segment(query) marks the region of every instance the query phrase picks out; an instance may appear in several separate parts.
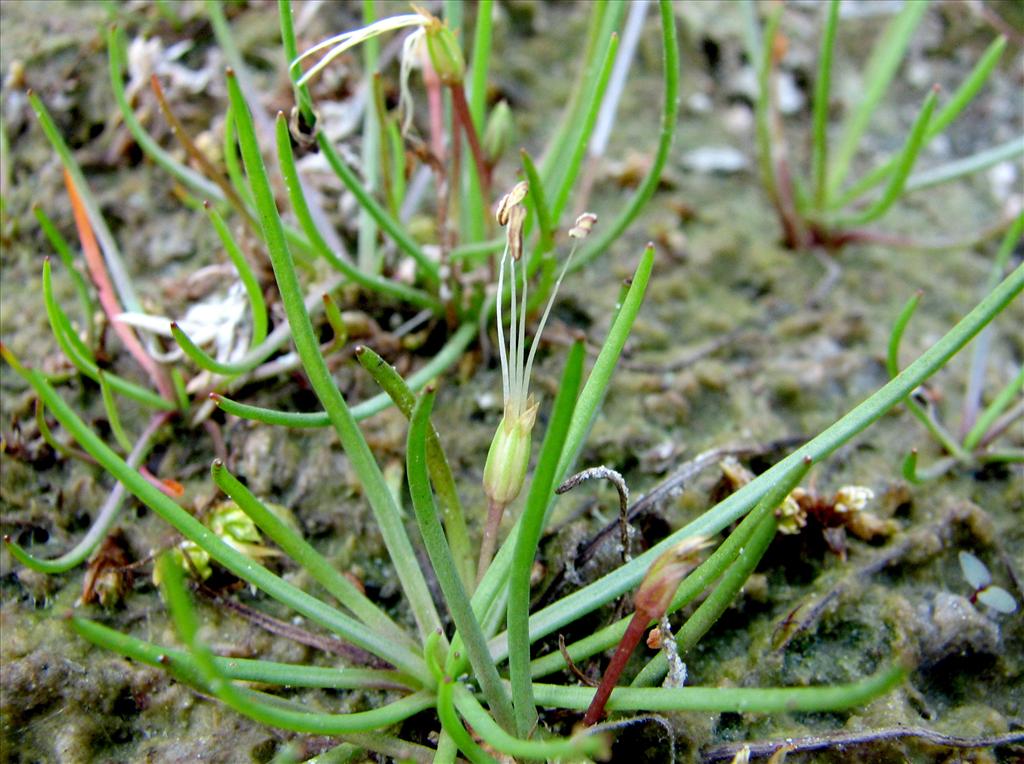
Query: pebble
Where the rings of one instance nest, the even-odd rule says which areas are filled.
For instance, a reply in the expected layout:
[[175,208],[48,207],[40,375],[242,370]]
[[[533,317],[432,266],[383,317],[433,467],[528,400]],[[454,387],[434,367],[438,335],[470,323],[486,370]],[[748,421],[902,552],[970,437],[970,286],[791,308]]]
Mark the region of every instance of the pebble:
[[744,171],[749,167],[749,161],[745,154],[737,149],[727,146],[704,146],[689,152],[683,156],[682,161],[684,167],[689,170],[701,174],[733,174]]

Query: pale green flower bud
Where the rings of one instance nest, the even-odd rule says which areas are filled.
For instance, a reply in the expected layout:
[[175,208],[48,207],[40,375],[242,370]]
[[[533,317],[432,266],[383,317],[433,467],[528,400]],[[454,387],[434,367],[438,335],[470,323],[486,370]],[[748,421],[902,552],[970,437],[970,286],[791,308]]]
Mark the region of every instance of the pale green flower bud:
[[427,50],[432,65],[442,83],[449,86],[461,85],[464,79],[465,71],[465,62],[461,49],[455,36],[451,29],[437,19],[433,18],[425,26]]
[[484,469],[483,484],[485,493],[493,504],[500,506],[507,506],[517,497],[523,486],[530,458],[532,433],[539,404],[531,400],[522,414],[517,417],[506,408],[506,412],[498,426],[490,447]]
[[483,148],[487,161],[493,165],[502,157],[514,140],[515,128],[511,111],[506,101],[502,100],[494,106],[488,118],[483,138]]

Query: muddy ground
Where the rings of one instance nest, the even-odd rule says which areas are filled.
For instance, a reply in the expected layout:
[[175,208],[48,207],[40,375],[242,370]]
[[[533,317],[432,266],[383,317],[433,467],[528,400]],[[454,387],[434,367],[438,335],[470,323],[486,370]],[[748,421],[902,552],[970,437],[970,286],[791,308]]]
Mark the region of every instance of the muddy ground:
[[[656,274],[619,371],[580,462],[619,469],[638,498],[709,448],[754,448],[746,464],[760,472],[785,453],[785,442],[815,435],[887,381],[884,359],[892,321],[915,289],[926,294],[903,343],[904,363],[934,342],[982,297],[997,239],[935,252],[858,243],[833,254],[790,251],[779,245],[779,224],[757,178],[742,16],[734,3],[677,4],[682,59],[680,127],[661,188],[640,220],[601,259],[566,280],[533,384],[550,399],[569,332],[581,329],[596,347],[606,332],[620,286],[649,240],[657,244]],[[828,549],[819,529],[776,539],[744,595],[686,658],[692,685],[801,685],[855,680],[900,655],[919,666],[898,690],[858,710],[827,714],[672,714],[666,727],[652,721],[620,733],[615,755],[665,762],[673,745],[680,761],[730,757],[740,742],[840,734],[866,739],[902,725],[976,741],[1024,730],[1024,629],[1020,612],[1006,616],[972,603],[956,554],[971,550],[987,564],[995,581],[1022,602],[1024,475],[1019,465],[959,468],[920,486],[905,481],[899,464],[915,446],[925,467],[941,458],[940,450],[909,412],[897,408],[814,472],[812,487],[825,496],[849,483],[874,490],[873,512],[893,522],[894,534],[871,542],[847,539],[845,559]],[[26,87],[40,94],[85,171],[149,310],[179,316],[192,297],[182,289],[188,275],[222,258],[207,220],[181,203],[168,176],[144,158],[118,119],[106,69],[105,26],[115,20],[129,37],[193,43],[178,62],[198,79],[179,79],[171,101],[188,127],[219,145],[225,96],[220,55],[202,4],[7,2],[0,5],[4,136],[0,326],[4,343],[25,362],[57,373],[65,368],[42,311],[41,258],[53,253],[30,210],[39,203],[70,241],[77,241],[59,167],[26,102]],[[0,550],[0,758],[6,761],[268,761],[291,734],[263,728],[153,670],[92,647],[74,635],[61,617],[81,596],[84,567],[51,577],[27,571]],[[1012,38],[997,74],[959,121],[920,160],[924,168],[1007,141],[1023,129],[1021,22],[1010,3],[946,3],[930,8],[856,158],[856,174],[899,146],[929,86],[952,92],[1003,23]],[[337,440],[329,431],[272,429],[217,415],[230,464],[260,497],[289,507],[315,545],[407,621],[379,536]],[[90,465],[55,454],[39,437],[27,386],[5,364],[0,370],[3,439],[0,511],[2,530],[41,556],[57,556],[80,539],[111,488],[111,479]],[[492,82],[514,105],[520,142],[538,154],[571,87],[585,33],[587,6],[516,2],[498,4]],[[475,345],[442,382],[435,418],[468,507],[480,506],[483,459],[500,412],[500,375],[492,345]],[[903,199],[877,228],[917,241],[967,240],[1021,203],[1020,161]],[[637,169],[654,152],[660,103],[660,40],[652,7],[606,157],[597,165],[591,208],[609,220],[629,196]],[[791,87],[784,123],[795,164],[804,168],[820,16],[812,4],[795,2],[782,20],[788,46],[780,68]],[[291,107],[273,2],[249,2],[227,14],[269,113]],[[217,450],[207,430],[176,421],[146,463],[154,474],[182,483],[188,507],[206,507],[216,495],[206,471]],[[938,739],[904,738],[791,754],[788,761],[1010,761],[1019,746],[951,748]],[[615,513],[614,493],[590,487],[564,499],[538,558],[550,580]],[[220,654],[333,665],[338,659],[268,633],[236,615],[202,603],[203,635]],[[863,58],[891,15],[893,3],[845,3],[834,77],[834,125],[856,96]],[[176,643],[146,562],[116,608],[81,607],[89,616],[154,642]],[[713,466],[636,524],[649,544],[711,507],[721,472]],[[365,311],[380,327],[371,337],[406,374],[421,365],[445,338],[439,325],[411,352],[389,342],[388,332],[408,314],[346,292],[347,308]],[[1024,305],[1018,300],[996,321],[985,389],[995,391],[1015,374],[1024,357]],[[136,501],[127,501],[119,522],[134,560],[176,543],[172,531]],[[239,399],[289,410],[312,410],[316,400],[300,372],[246,386]],[[962,353],[929,382],[943,420],[956,427],[970,353]],[[353,24],[355,8],[328,4],[297,10],[305,45]],[[363,425],[382,463],[401,466],[406,430],[393,410]],[[99,432],[110,433],[98,388],[72,376],[59,389]],[[380,698],[362,693],[304,691],[303,702],[334,711],[364,709]],[[322,186],[330,218],[351,247],[355,216],[334,179]],[[345,361],[335,375],[350,402],[373,395],[372,383]],[[144,85],[137,106],[162,146],[178,150]],[[140,372],[111,337],[112,368],[137,380]],[[55,266],[56,292],[78,316],[69,274]],[[358,75],[336,76],[333,97],[345,105]],[[282,618],[288,613],[243,589],[236,597]],[[1005,449],[1024,447],[1020,422],[998,444]],[[126,405],[125,429],[138,433],[145,414]],[[595,577],[615,560],[606,553],[582,572]],[[420,740],[431,727],[414,719],[402,733]],[[594,619],[565,635],[584,634],[601,624]],[[497,177],[510,183],[514,169],[507,160]],[[304,573],[284,565],[287,578],[302,584]],[[327,741],[302,740],[311,753]],[[719,164],[703,167],[710,148]]]

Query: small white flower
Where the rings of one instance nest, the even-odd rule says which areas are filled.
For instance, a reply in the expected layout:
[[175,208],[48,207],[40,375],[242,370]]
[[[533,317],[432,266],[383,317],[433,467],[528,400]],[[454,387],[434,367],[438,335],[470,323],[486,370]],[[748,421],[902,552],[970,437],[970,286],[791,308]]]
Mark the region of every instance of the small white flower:
[[867,487],[861,486],[850,485],[844,486],[837,490],[834,499],[834,505],[835,511],[842,513],[863,511],[867,505],[875,496],[873,491]]

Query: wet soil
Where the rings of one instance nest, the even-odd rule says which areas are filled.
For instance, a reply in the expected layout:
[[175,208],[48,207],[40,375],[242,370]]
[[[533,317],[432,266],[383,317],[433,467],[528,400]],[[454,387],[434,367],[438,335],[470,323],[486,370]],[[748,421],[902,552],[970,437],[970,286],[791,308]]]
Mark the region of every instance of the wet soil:
[[[688,460],[713,448],[754,447],[750,468],[761,471],[786,452],[781,442],[815,435],[887,381],[884,357],[892,322],[910,294],[926,292],[903,343],[904,363],[932,344],[982,297],[997,241],[936,252],[858,244],[832,254],[788,251],[779,244],[780,226],[756,178],[750,95],[744,88],[744,22],[733,3],[686,3],[676,7],[684,61],[679,131],[662,187],[643,216],[603,257],[565,281],[533,385],[550,400],[570,332],[581,330],[596,348],[608,328],[622,279],[629,276],[647,240],[657,243],[655,277],[612,388],[581,456],[581,466],[603,464],[622,472],[636,498],[651,490]],[[825,494],[852,483],[875,491],[874,512],[899,527],[891,537],[868,542],[847,538],[845,560],[827,548],[819,528],[776,540],[741,598],[686,659],[691,685],[802,685],[855,680],[900,656],[917,665],[904,686],[863,708],[835,714],[676,714],[620,732],[614,756],[656,761],[730,757],[740,742],[918,727],[965,738],[992,737],[1024,729],[1024,620],[971,604],[956,552],[972,550],[1022,603],[1024,474],[1018,465],[956,470],[920,486],[905,481],[899,465],[912,447],[926,467],[943,455],[918,422],[900,407],[844,447],[813,473],[813,488]],[[26,103],[25,88],[39,92],[88,177],[148,309],[175,316],[187,306],[183,280],[221,257],[206,218],[182,205],[168,176],[142,157],[117,118],[106,70],[104,26],[115,19],[129,36],[194,43],[179,63],[213,75],[201,91],[171,94],[189,129],[219,137],[224,105],[222,62],[202,5],[8,2],[0,6],[4,154],[0,314],[3,342],[26,363],[56,372],[65,369],[42,309],[40,268],[51,249],[30,210],[40,204],[70,241],[77,241],[59,167]],[[49,577],[26,570],[0,549],[0,758],[5,761],[268,761],[291,735],[259,726],[155,670],[89,646],[61,618],[81,596],[84,568]],[[288,506],[314,544],[403,620],[410,621],[354,474],[331,432],[288,431],[217,416],[231,466],[259,497]],[[55,455],[38,435],[28,388],[6,365],[0,367],[1,529],[40,556],[56,556],[76,543],[112,487],[110,478],[87,464]],[[573,78],[586,28],[585,5],[499,3],[492,81],[513,103],[522,142],[536,153],[552,130]],[[944,3],[930,9],[855,161],[855,176],[900,144],[928,88],[936,82],[949,94],[996,33],[964,3]],[[468,507],[483,505],[479,482],[488,443],[500,415],[500,373],[492,346],[480,345],[443,379],[435,419]],[[609,220],[628,198],[635,169],[654,151],[660,103],[657,15],[652,8],[605,159],[597,165],[590,208]],[[963,240],[1006,213],[1023,176],[1020,163],[906,197],[878,228],[910,238]],[[921,161],[926,168],[1007,140],[1022,130],[1021,48],[1012,40],[998,73],[964,115]],[[269,113],[291,105],[276,40],[276,4],[257,2],[230,9],[231,22]],[[810,122],[807,100],[817,54],[818,13],[805,2],[788,8],[783,25],[789,46],[781,68],[804,100],[783,118],[795,164],[803,168]],[[206,470],[217,449],[207,430],[174,422],[147,463],[153,473],[182,483],[186,506],[205,508],[216,496]],[[208,602],[199,602],[204,636],[219,654],[334,665],[338,658],[272,635]],[[589,486],[563,499],[538,557],[551,579],[615,513],[614,493]],[[177,643],[144,561],[128,594],[115,609],[81,606],[90,617],[158,643]],[[883,3],[860,3],[881,10],[842,22],[834,78],[836,120],[855,96],[863,59],[887,19]],[[721,473],[712,466],[637,523],[643,544],[654,542],[710,507]],[[790,755],[790,761],[947,761],[954,750],[941,744],[899,739]],[[995,323],[985,389],[998,390],[1024,360],[1024,307],[1018,299]],[[136,561],[176,542],[173,532],[139,502],[128,500],[118,524]],[[247,386],[237,398],[284,410],[312,410],[316,401],[300,372]],[[364,430],[384,467],[402,469],[405,426],[392,410],[365,422]],[[928,382],[944,421],[955,427],[970,362],[965,352]],[[99,431],[110,432],[98,388],[73,376],[59,389]],[[326,4],[301,28],[307,44],[353,24],[353,8]],[[307,706],[340,711],[372,707],[379,695],[317,691],[295,694]],[[725,147],[747,160],[739,170],[695,172],[692,151]],[[324,187],[330,216],[346,242],[355,240],[351,206],[336,188]],[[352,293],[345,307],[369,313],[386,333],[405,314]],[[352,363],[339,363],[336,378],[350,402],[376,392]],[[421,365],[444,337],[439,325],[417,350],[391,350],[405,374]],[[142,93],[145,121],[164,146],[177,150],[151,99]],[[333,80],[337,99],[347,96],[359,74],[356,58]],[[71,278],[55,266],[57,295],[78,315]],[[236,597],[282,619],[290,615],[266,598],[241,590]],[[110,361],[119,374],[142,377],[113,338]],[[1014,749],[983,747],[960,752],[976,761],[1006,759]],[[610,608],[565,633],[571,641],[613,617]],[[608,549],[580,574],[595,578],[617,559]],[[126,405],[125,427],[138,433],[146,415]],[[1019,425],[999,442],[1005,449],[1024,446]],[[285,564],[284,576],[301,585],[306,574]],[[600,673],[596,658],[581,669]],[[514,177],[507,161],[500,182]]]

